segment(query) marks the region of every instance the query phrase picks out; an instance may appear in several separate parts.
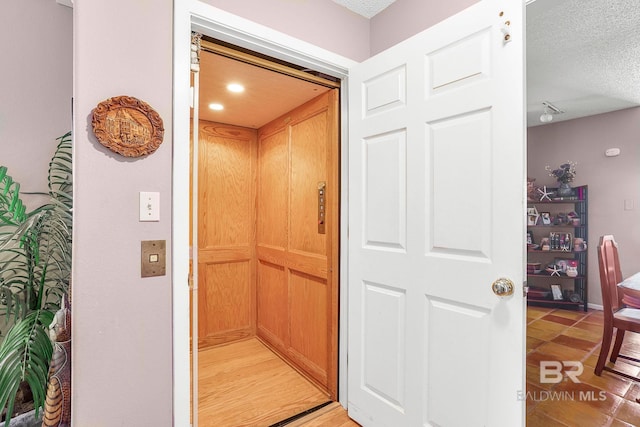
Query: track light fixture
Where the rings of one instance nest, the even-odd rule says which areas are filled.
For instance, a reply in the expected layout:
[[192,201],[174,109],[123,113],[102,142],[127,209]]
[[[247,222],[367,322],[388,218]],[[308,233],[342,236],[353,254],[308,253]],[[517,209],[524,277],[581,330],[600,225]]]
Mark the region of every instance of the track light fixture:
[[540,121],[544,123],[547,123],[552,121],[555,114],[561,114],[565,112],[559,109],[548,101],[544,101],[542,104],[544,105],[544,109],[542,114],[540,117]]
[[546,123],[552,121],[553,117],[546,107],[545,108],[542,115],[541,113],[540,120],[541,122]]

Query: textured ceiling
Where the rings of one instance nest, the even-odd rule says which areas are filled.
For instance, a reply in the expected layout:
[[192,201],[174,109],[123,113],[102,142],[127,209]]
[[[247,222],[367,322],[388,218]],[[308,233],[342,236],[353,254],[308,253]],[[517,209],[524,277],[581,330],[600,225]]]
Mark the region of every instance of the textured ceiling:
[[367,18],[371,18],[386,8],[390,5],[396,1],[394,0],[332,0],[336,3],[345,7],[354,12]]
[[566,113],[554,116],[554,122],[592,115],[640,105],[640,5],[638,0],[536,0],[527,6],[527,94],[529,127],[541,124],[539,118],[543,110],[542,101],[549,101]]

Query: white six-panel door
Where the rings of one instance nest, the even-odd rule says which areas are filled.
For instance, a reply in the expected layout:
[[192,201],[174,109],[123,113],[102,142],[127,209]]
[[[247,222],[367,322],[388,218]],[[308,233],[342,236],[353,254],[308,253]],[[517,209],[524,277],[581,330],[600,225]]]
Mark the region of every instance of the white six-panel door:
[[[364,426],[408,427],[413,426],[517,426],[523,424],[524,402],[517,399],[524,386],[524,300],[523,296],[525,147],[524,136],[523,5],[516,1],[484,0],[422,33],[358,65],[349,72],[349,273],[348,402],[350,416]],[[515,293],[501,298],[492,292],[492,283],[502,276],[514,282]]]

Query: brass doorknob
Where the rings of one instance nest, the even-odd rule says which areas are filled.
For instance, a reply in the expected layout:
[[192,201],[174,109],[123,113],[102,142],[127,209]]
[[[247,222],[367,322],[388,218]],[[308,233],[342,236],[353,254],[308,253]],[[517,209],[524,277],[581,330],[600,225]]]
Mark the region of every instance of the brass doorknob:
[[493,292],[498,296],[503,297],[511,296],[514,292],[514,284],[510,279],[506,278],[500,278],[493,282],[492,287]]

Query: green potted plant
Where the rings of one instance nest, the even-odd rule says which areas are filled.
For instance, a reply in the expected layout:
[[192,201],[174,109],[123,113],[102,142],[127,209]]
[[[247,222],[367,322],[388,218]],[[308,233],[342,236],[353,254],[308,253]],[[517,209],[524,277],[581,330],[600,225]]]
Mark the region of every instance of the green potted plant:
[[72,216],[72,143],[71,132],[57,139],[58,144],[49,166],[47,203],[28,212],[20,196],[20,184],[9,175],[6,167],[0,165],[0,312],[4,318],[0,322],[0,404],[0,414],[7,408],[6,427],[9,424],[18,390],[25,382],[32,393],[36,414],[44,406],[49,365],[53,349],[48,332],[48,328],[61,304],[62,296],[68,292],[71,272]]

